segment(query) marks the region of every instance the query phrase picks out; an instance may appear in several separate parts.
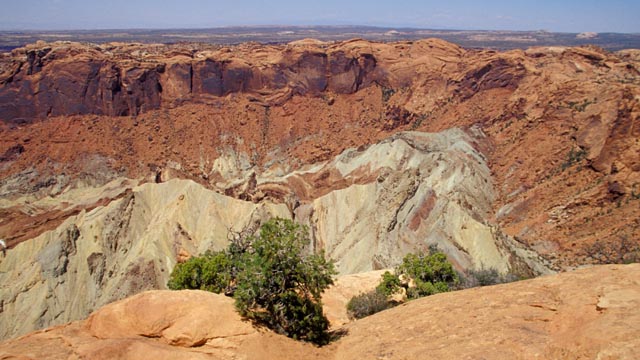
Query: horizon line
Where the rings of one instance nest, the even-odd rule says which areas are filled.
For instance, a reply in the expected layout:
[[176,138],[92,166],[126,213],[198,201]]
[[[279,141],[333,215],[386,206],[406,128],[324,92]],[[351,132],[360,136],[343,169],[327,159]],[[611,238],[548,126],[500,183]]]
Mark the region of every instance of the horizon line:
[[229,25],[204,27],[206,26],[184,27],[125,27],[73,28],[63,28],[57,29],[53,28],[45,29],[30,28],[26,27],[22,28],[8,28],[4,29],[0,28],[0,32],[78,32],[101,31],[105,32],[114,31],[137,31],[202,30],[231,29],[279,28],[359,28],[380,29],[417,31],[421,30],[432,31],[471,32],[516,32],[529,33],[533,32],[540,33],[573,34],[577,34],[593,32],[599,34],[611,34],[640,35],[640,32],[624,32],[606,31],[602,32],[594,31],[573,32],[561,31],[555,31],[543,29],[530,30],[502,29],[488,29],[476,28],[470,29],[427,27],[420,27],[408,25],[393,26],[385,25],[330,24],[296,25],[274,24],[263,24],[259,25]]

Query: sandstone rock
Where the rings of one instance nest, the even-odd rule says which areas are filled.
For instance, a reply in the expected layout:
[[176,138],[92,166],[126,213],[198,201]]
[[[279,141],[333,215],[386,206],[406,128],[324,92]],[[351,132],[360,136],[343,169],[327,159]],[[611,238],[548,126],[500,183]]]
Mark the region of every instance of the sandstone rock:
[[[3,287],[0,295],[12,334],[81,317],[107,301],[162,284],[178,253],[194,255],[211,244],[222,247],[228,225],[248,226],[248,213],[264,205],[311,225],[316,248],[328,248],[344,273],[390,266],[401,254],[438,241],[458,267],[494,266],[532,274],[547,271],[532,247],[557,269],[570,269],[588,262],[582,254],[584,245],[619,238],[640,239],[640,210],[637,199],[640,176],[638,120],[640,113],[637,50],[609,53],[597,48],[552,47],[502,52],[466,49],[435,39],[379,44],[357,39],[332,44],[310,41],[289,45],[245,44],[223,48],[199,44],[177,45],[37,43],[0,58],[0,138],[0,234],[8,243],[7,257],[1,260]],[[184,193],[189,211],[168,191],[173,179],[188,179],[208,189],[248,203],[213,199],[194,190],[197,202]],[[206,200],[233,214],[233,219],[213,220],[223,215],[189,212],[202,207]],[[419,146],[394,146],[415,138],[444,143],[431,154]],[[170,181],[162,190],[140,190],[137,183]],[[465,129],[438,135],[393,135],[408,130],[435,133],[454,128]],[[80,232],[74,252],[65,239],[75,224]],[[613,202],[607,184],[619,183],[624,192]],[[444,157],[436,165],[428,157],[438,153]],[[344,217],[325,210],[337,208]],[[206,232],[217,223],[214,236]],[[76,304],[61,305],[71,297]]]
[[13,343],[9,342],[0,351],[0,358],[10,358],[15,354],[24,359],[60,359],[76,357],[98,359],[137,359],[151,357],[161,359],[193,359],[246,358],[265,359],[278,358],[289,359],[313,356],[319,350],[310,345],[297,342],[288,338],[254,328],[249,321],[242,321],[233,306],[233,300],[224,296],[201,291],[154,291],[144,293],[109,305],[92,314],[87,320],[37,333],[34,337],[25,337]]
[[[245,44],[227,47],[198,44],[153,45],[112,43],[99,46],[68,43],[38,43],[14,51],[0,60],[0,115],[7,120],[0,128],[1,136],[9,140],[0,144],[0,154],[11,155],[0,160],[0,178],[17,180],[18,174],[34,170],[38,175],[22,176],[22,181],[10,181],[26,192],[49,187],[55,179],[63,190],[67,183],[92,172],[81,169],[89,156],[100,156],[111,169],[110,181],[120,176],[149,179],[159,171],[170,178],[191,179],[214,189],[220,179],[211,164],[230,153],[245,155],[250,172],[279,171],[286,173],[335,157],[348,148],[365,147],[408,129],[436,132],[453,127],[482,129],[489,140],[479,149],[487,159],[496,184],[493,213],[506,206],[515,210],[499,219],[500,230],[527,243],[555,242],[561,256],[551,259],[561,267],[572,267],[585,261],[579,255],[581,245],[622,232],[637,239],[639,228],[627,220],[640,217],[629,190],[620,204],[608,202],[605,181],[617,181],[630,190],[640,182],[638,130],[639,103],[637,50],[609,53],[595,47],[549,47],[501,52],[465,49],[440,40],[428,39],[408,42],[378,43],[357,39],[337,43],[306,41],[288,45]],[[548,223],[546,215],[553,207],[585,203],[563,222]],[[284,202],[282,188],[277,186],[246,199],[269,198]],[[566,170],[569,150],[579,148],[585,151],[585,160]],[[38,227],[51,229],[61,222],[36,219],[51,224]],[[134,115],[129,117],[96,116],[91,114]],[[18,235],[21,239],[34,236],[31,231]],[[231,196],[247,194],[232,189]],[[46,117],[48,121],[41,123],[31,120]],[[61,220],[74,213],[57,214]],[[179,170],[168,165],[180,164]]]
[[640,289],[637,279],[640,274],[640,264],[603,266],[513,283],[440,294],[416,300],[348,324],[339,330],[342,335],[337,341],[323,348],[318,348],[258,329],[240,319],[233,309],[232,300],[219,295],[198,291],[151,291],[108,305],[97,311],[86,320],[33,333],[0,343],[0,358],[41,359],[108,358],[209,359],[213,358],[288,359],[312,358],[321,359],[408,359],[428,357],[443,358],[537,359],[542,358],[564,359],[595,358],[635,359],[640,355],[639,303]]
[[259,205],[226,197],[207,190],[191,181],[173,180],[162,184],[147,184],[135,188],[122,198],[115,199],[107,205],[69,217],[56,229],[14,247],[0,262],[0,282],[3,288],[0,299],[4,303],[0,318],[3,325],[0,329],[2,337],[13,336],[37,328],[83,318],[99,306],[145,290],[164,288],[171,270],[177,261],[181,252],[187,251],[192,254],[200,254],[208,249],[217,250],[227,246],[229,229],[240,231],[247,227],[255,228],[255,223],[272,216],[289,216],[285,205],[263,204]]
[[239,316],[234,312],[233,299],[221,295],[215,296],[203,291],[185,291],[181,292],[167,291],[158,291],[136,295],[123,302],[113,303],[90,316],[87,320],[87,328],[91,335],[99,339],[108,339],[129,338],[138,336],[150,338],[158,338],[167,344],[186,348],[200,346],[213,339],[235,337],[251,334],[255,331],[249,323],[241,321]]
[[50,45],[43,42],[15,52],[26,53],[26,58],[22,66],[0,79],[0,121],[21,121],[59,115],[92,114],[118,116],[133,115],[159,108],[165,103],[170,106],[184,101],[199,100],[223,96],[234,93],[258,92],[266,88],[273,90],[288,88],[295,94],[319,94],[328,89],[337,93],[352,93],[371,83],[370,75],[375,69],[376,60],[369,54],[346,53],[339,50],[328,54],[313,44],[289,47],[283,57],[275,52],[255,66],[245,62],[246,55],[215,51],[201,57],[174,56],[173,50],[167,48],[161,56],[142,56],[139,47],[123,47],[110,49],[118,52],[118,56],[110,56],[105,52],[99,53],[92,47],[75,43]]
[[[299,208],[297,218],[310,223],[314,242],[336,261],[340,273],[354,273],[392,267],[398,264],[406,253],[426,250],[429,245],[435,244],[448,253],[456,264],[462,268],[495,268],[503,272],[509,269],[509,250],[499,248],[490,227],[481,220],[487,217],[487,209],[484,204],[492,203],[493,192],[489,172],[481,155],[474,151],[472,138],[457,129],[437,134],[401,133],[388,140],[372,146],[361,152],[348,151],[322,168],[313,171],[318,174],[332,173],[332,167],[337,170],[338,177],[355,184],[344,188],[335,190]],[[307,221],[302,212],[310,213]],[[309,186],[317,191],[320,187]],[[305,177],[312,178],[308,172]]]
[[[633,279],[640,273],[640,265],[599,267],[509,284],[450,293],[424,298],[361,320],[347,326],[348,335],[334,345],[336,358],[349,358],[354,356],[365,359],[384,358],[418,358],[427,355],[436,358],[462,358],[523,359],[546,358],[562,359],[583,358],[611,358],[630,359],[638,356],[638,327],[631,325],[638,317],[638,285]],[[600,306],[593,302],[596,298]]]

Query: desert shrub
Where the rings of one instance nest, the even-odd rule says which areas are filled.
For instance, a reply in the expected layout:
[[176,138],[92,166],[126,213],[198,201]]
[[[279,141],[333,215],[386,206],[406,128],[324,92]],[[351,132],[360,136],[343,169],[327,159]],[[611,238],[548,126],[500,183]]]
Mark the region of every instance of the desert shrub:
[[376,313],[394,306],[388,300],[387,296],[376,289],[371,291],[354,296],[347,304],[347,312],[349,317],[352,318],[359,319]]
[[573,148],[571,148],[567,156],[567,159],[563,162],[561,166],[562,170],[565,170],[570,167],[580,162],[586,157],[587,153],[586,149],[580,148],[577,151]]
[[444,253],[440,252],[437,247],[429,248],[429,253],[408,254],[404,257],[402,263],[395,269],[395,273],[385,272],[375,290],[355,296],[347,303],[347,312],[351,318],[361,318],[394,306],[396,302],[389,300],[392,295],[400,293],[404,288],[408,299],[414,299],[451,290],[459,284],[459,277]]
[[307,229],[289,220],[275,218],[264,224],[261,229],[260,235],[253,240],[248,255],[243,257],[243,264],[237,278],[237,287],[234,294],[237,308],[241,315],[264,324],[277,332],[293,338],[321,344],[328,342],[328,321],[322,312],[321,297],[322,292],[333,283],[332,275],[336,274],[333,263],[325,259],[323,253],[303,255],[309,241]]
[[202,289],[233,296],[236,308],[240,314],[291,338],[324,344],[329,341],[328,328],[329,323],[324,315],[321,302],[321,293],[333,283],[332,276],[336,274],[333,262],[326,260],[323,253],[315,254],[306,254],[305,245],[309,244],[308,232],[306,228],[286,219],[274,218],[262,225],[259,235],[233,239],[226,251],[205,254],[200,257],[195,257],[182,264],[177,265],[172,272],[168,285],[169,289]]
[[177,264],[171,274],[167,285],[169,289],[175,290],[186,289],[199,289],[219,293],[223,292],[228,287],[232,280],[231,272],[232,264],[232,259],[225,251],[218,252],[208,252],[199,257],[193,257],[181,264]]
[[382,99],[383,103],[387,103],[390,99],[396,92],[393,88],[388,88],[390,87],[383,86],[381,90],[382,95]]
[[586,99],[585,98],[582,102],[572,101],[567,102],[568,107],[575,110],[579,112],[584,112],[588,106],[595,103],[595,98],[593,101]]
[[478,270],[468,270],[462,281],[462,288],[469,288],[481,286],[487,286],[517,281],[521,278],[516,275],[511,273],[500,273],[496,268],[489,268],[487,269],[483,268]]
[[448,261],[445,254],[436,250],[430,250],[429,253],[408,254],[404,258],[402,263],[396,269],[396,276],[409,278],[415,283],[415,287],[407,287],[407,295],[409,299],[413,299],[438,293],[450,291],[452,286],[458,285],[459,281],[458,275],[453,268],[452,264]]
[[624,264],[640,262],[640,243],[632,241],[625,235],[620,235],[614,240],[606,242],[604,241],[597,241],[589,245],[584,246],[582,250],[583,256],[595,264]]
[[377,292],[385,296],[390,296],[400,291],[401,287],[401,282],[398,276],[393,274],[388,271],[384,271],[386,272],[382,275],[382,279],[376,289]]

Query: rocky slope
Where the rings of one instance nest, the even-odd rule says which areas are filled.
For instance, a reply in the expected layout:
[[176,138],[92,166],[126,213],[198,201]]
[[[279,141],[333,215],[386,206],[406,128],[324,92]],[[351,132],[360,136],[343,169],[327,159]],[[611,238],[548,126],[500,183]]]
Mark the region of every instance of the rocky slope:
[[[175,45],[40,43],[16,50],[0,59],[1,176],[4,198],[14,193],[53,193],[69,185],[105,183],[119,176],[152,179],[170,171],[176,177],[190,178],[221,192],[229,190],[219,186],[220,157],[230,150],[237,155],[225,167],[265,171],[275,164],[289,170],[330,159],[348,148],[371,145],[400,130],[440,131],[447,128],[477,126],[488,135],[488,146],[482,149],[497,186],[492,208],[495,219],[507,233],[532,246],[563,267],[585,261],[579,255],[582,247],[601,239],[638,238],[640,180],[638,159],[639,65],[636,49],[612,53],[591,47],[574,48],[554,47],[502,52],[466,50],[440,40],[428,40],[383,44],[358,40],[335,43],[301,41],[281,46],[250,44],[228,47],[186,44]],[[3,222],[3,235],[12,246],[17,240],[34,237]],[[21,217],[13,211],[2,218]]]
[[640,356],[640,313],[636,310],[640,304],[640,264],[621,266],[602,266],[515,283],[442,294],[420,299],[351,323],[340,329],[341,337],[329,346],[318,348],[258,329],[241,320],[233,309],[232,301],[224,296],[198,291],[150,291],[106,306],[94,313],[86,320],[33,333],[20,338],[0,343],[0,359],[70,359],[79,358],[108,359],[112,358],[135,359],[142,357],[185,359],[293,359],[306,358],[329,359],[410,359],[426,357],[443,358],[538,359],[633,359]]
[[[68,190],[53,198],[48,197],[32,203],[22,198],[10,202],[15,207],[29,207],[44,214],[67,213],[74,209],[80,209],[77,215],[69,216],[54,229],[15,246],[0,263],[0,300],[2,304],[0,336],[9,337],[35,329],[83,318],[100,306],[145,290],[164,288],[174,264],[190,256],[226,247],[230,232],[251,233],[259,227],[260,222],[273,216],[290,217],[310,226],[312,247],[324,250],[343,274],[394,267],[407,252],[417,252],[435,244],[447,253],[459,269],[488,268],[530,276],[548,271],[540,258],[501,233],[487,222],[493,190],[488,168],[482,156],[475,151],[473,137],[459,130],[450,130],[438,134],[418,133],[399,133],[391,138],[362,150],[349,150],[330,161],[279,176],[277,171],[257,175],[251,172],[245,176],[250,180],[234,187],[237,197],[256,200],[248,201],[213,192],[190,180],[173,179],[166,182],[138,185],[133,180],[119,179],[93,191]],[[269,200],[274,193],[290,201],[278,203]]]
[[9,337],[42,327],[83,318],[103,304],[149,289],[162,288],[174,263],[196,253],[225,246],[229,230],[252,232],[264,218],[275,215],[291,217],[310,226],[314,248],[325,249],[344,274],[394,266],[405,253],[438,244],[459,269],[492,267],[529,276],[585,264],[584,248],[595,242],[639,241],[640,197],[640,86],[638,50],[609,53],[597,48],[536,48],[504,52],[469,50],[438,40],[430,39],[412,42],[378,43],[359,40],[331,43],[308,40],[280,46],[247,44],[231,47],[185,44],[174,45],[38,43],[0,56],[0,235],[10,247],[0,262],[0,337]]

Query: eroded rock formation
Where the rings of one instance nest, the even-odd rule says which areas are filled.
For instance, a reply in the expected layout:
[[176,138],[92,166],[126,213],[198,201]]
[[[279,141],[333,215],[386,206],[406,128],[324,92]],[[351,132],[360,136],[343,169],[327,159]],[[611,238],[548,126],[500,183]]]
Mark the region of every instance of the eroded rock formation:
[[[312,248],[325,250],[327,256],[334,260],[340,273],[347,274],[392,267],[398,264],[406,253],[424,251],[431,245],[436,245],[446,252],[459,269],[488,268],[530,276],[549,271],[541,259],[501,233],[487,221],[494,194],[490,174],[484,158],[475,149],[474,145],[485,140],[479,132],[474,136],[459,130],[449,130],[438,134],[411,132],[397,134],[391,138],[362,150],[348,150],[333,160],[279,176],[272,173],[236,175],[231,183],[246,179],[243,183],[233,185],[235,197],[214,192],[190,180],[173,179],[160,184],[148,183],[141,185],[126,179],[117,180],[91,192],[74,191],[60,197],[66,201],[55,202],[51,199],[29,204],[46,214],[78,209],[78,214],[68,217],[53,230],[17,245],[0,264],[3,309],[0,318],[4,324],[1,335],[7,337],[46,326],[83,318],[100,306],[145,290],[164,288],[174,263],[187,257],[226,247],[230,232],[253,233],[264,220],[274,216],[292,217],[311,228]],[[281,198],[289,199],[283,204],[272,200]]]
[[584,256],[584,248],[593,243],[640,239],[640,155],[640,85],[638,55],[633,51],[610,53],[594,47],[570,48],[554,47],[504,52],[469,50],[438,40],[429,39],[413,42],[377,43],[358,40],[336,43],[302,41],[284,45],[246,44],[229,48],[188,43],[176,45],[37,43],[0,58],[0,235],[8,244],[7,256],[0,259],[0,315],[3,337],[84,317],[103,304],[148,289],[163,287],[174,263],[205,250],[225,247],[229,229],[251,231],[261,219],[275,215],[292,217],[310,226],[314,247],[327,250],[344,274],[393,266],[405,254],[437,242],[459,269],[485,267],[528,274],[571,268],[592,261]]

